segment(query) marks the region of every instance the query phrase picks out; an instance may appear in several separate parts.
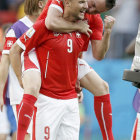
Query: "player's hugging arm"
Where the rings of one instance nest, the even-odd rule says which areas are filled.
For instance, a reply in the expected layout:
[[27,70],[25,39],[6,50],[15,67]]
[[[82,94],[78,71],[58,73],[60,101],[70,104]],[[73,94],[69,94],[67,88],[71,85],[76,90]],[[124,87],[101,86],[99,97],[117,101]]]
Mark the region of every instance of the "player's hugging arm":
[[111,16],[106,16],[104,20],[104,32],[103,36],[101,40],[91,40],[92,47],[92,51],[94,58],[98,60],[102,60],[105,56],[109,48],[110,44],[110,38],[113,26],[115,22],[115,18]]
[[46,27],[50,30],[52,30],[56,32],[60,32],[67,33],[74,31],[78,31],[84,33],[88,35],[92,32],[89,28],[89,26],[86,22],[82,21],[81,21],[77,23],[70,22],[65,20],[62,16],[63,15],[62,11],[59,11],[59,10],[55,8],[50,6],[48,10],[47,16],[45,21]]

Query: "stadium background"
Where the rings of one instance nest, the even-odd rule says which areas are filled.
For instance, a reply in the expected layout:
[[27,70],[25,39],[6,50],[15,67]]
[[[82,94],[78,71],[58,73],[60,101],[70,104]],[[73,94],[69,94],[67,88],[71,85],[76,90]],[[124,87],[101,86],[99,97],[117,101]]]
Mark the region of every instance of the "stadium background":
[[[125,50],[128,44],[136,37],[137,33],[138,26],[140,21],[140,0],[118,0],[115,8],[107,13],[101,14],[103,19],[106,14],[109,14],[113,16],[117,19],[112,32],[110,48],[104,60],[100,61],[93,60],[90,47],[88,51],[84,56],[87,61],[101,77],[109,83],[112,106],[113,112],[113,132],[116,140],[130,140],[131,132],[133,128],[133,124],[136,116],[136,113],[132,107],[132,103],[136,88],[132,86],[129,82],[122,81],[122,75],[124,69],[130,69],[131,64],[133,56],[130,56],[125,53]],[[80,106],[82,123],[81,125],[80,140],[102,140],[100,130],[94,113],[93,106],[93,96],[87,91],[83,89],[84,95],[84,101]],[[12,23],[24,16],[23,7],[23,0],[0,0],[0,28],[4,24],[8,23]],[[0,32],[0,39],[2,36],[2,32]]]

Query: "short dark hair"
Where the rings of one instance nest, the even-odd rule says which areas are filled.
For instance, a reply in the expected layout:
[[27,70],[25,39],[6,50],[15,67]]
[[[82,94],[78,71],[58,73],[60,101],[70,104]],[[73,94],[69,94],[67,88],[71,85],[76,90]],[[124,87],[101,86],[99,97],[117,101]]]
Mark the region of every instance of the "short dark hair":
[[106,0],[106,7],[108,10],[112,9],[115,5],[116,4],[116,0]]

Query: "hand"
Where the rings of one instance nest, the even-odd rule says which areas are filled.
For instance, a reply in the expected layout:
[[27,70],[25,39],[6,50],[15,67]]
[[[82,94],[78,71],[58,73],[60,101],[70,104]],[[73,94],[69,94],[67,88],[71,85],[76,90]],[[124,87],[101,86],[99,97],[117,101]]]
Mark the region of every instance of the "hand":
[[77,93],[78,98],[78,102],[81,103],[83,100],[83,95],[82,88],[80,86],[80,81],[78,79],[76,82],[75,89]]
[[0,97],[0,107],[1,113],[3,111],[3,107],[4,103],[3,97]]
[[76,81],[75,90],[78,94],[79,93],[83,90],[82,89],[80,86],[80,81],[78,80]]
[[87,23],[86,21],[79,21],[78,24],[79,30],[78,31],[85,34],[86,34],[89,38],[91,33],[92,35],[92,30],[88,27],[90,27]]
[[83,100],[83,92],[82,91],[78,93],[77,94],[78,98],[78,102],[81,103]]
[[111,32],[113,26],[115,22],[115,18],[111,16],[107,16],[106,14],[104,21],[105,25],[104,23],[104,27],[105,31]]

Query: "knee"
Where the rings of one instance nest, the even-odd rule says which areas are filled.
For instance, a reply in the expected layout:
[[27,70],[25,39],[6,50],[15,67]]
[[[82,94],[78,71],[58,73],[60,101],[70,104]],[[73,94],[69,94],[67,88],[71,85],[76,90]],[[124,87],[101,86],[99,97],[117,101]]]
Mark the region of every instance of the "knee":
[[104,95],[109,94],[109,86],[107,82],[103,80],[100,86],[101,94]]
[[32,83],[28,84],[27,83],[23,85],[24,87],[24,91],[26,94],[30,94],[36,96],[38,95],[40,89],[41,83],[38,81],[33,81],[35,82],[30,82]]

